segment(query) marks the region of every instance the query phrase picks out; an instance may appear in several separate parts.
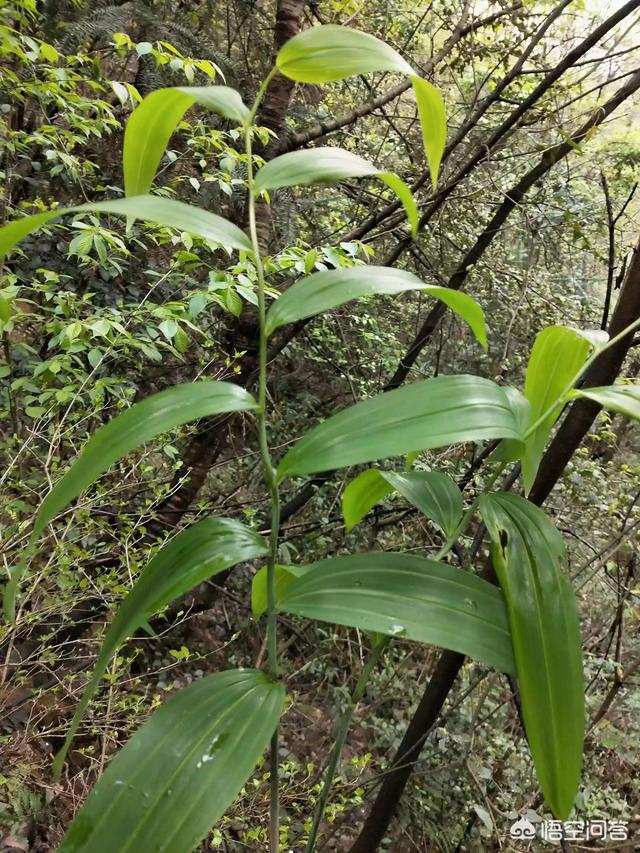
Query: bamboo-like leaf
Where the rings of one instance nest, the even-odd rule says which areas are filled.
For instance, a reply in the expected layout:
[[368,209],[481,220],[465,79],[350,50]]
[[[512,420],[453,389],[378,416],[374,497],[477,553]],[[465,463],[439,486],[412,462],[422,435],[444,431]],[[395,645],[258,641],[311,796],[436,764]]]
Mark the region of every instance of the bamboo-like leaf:
[[607,409],[636,420],[640,420],[640,384],[631,385],[616,385],[596,387],[574,391],[572,395],[575,398],[584,398],[592,400]]
[[424,148],[434,191],[437,187],[437,183],[440,166],[446,143],[447,129],[445,106],[439,90],[429,82],[418,76],[412,76],[412,84],[418,107],[418,112],[422,130]]
[[129,218],[145,220],[198,235],[216,244],[221,244],[227,247],[251,251],[251,244],[247,236],[236,226],[227,220],[208,211],[171,199],[149,195],[141,195],[124,198],[97,202],[66,208],[61,208],[15,220],[0,229],[0,257],[6,255],[18,242],[50,221],[69,213],[94,212],[121,215]]
[[[97,430],[87,443],[73,464],[44,500],[36,516],[30,540],[33,546],[49,522],[85,489],[99,478],[115,462],[133,450],[164,432],[206,416],[220,413],[256,409],[257,403],[247,391],[232,383],[205,381],[174,386],[151,396],[134,405]],[[23,563],[15,567],[5,588],[4,599],[5,615],[10,622],[13,618],[16,588],[25,567]]]
[[277,55],[276,64],[281,73],[293,80],[306,83],[321,83],[339,80],[355,75],[381,71],[398,72],[411,76],[416,72],[394,49],[372,35],[346,27],[331,25],[321,25],[306,29],[285,43]]
[[451,478],[440,472],[411,471],[405,472],[382,471],[375,469],[369,469],[358,476],[346,487],[342,499],[343,516],[347,530],[358,524],[370,509],[391,491],[396,490],[408,501],[436,524],[447,536],[451,536],[457,528],[462,516],[463,502],[460,490]]
[[332,147],[318,147],[311,149],[286,153],[269,161],[255,175],[255,187],[257,193],[272,189],[291,186],[330,183],[356,177],[374,176],[379,178],[398,196],[404,207],[414,235],[418,224],[418,210],[411,189],[397,175],[379,170],[372,163],[346,150]]
[[492,541],[492,558],[507,604],[526,732],[541,789],[556,818],[564,820],[568,818],[579,786],[584,732],[584,681],[581,654],[580,630],[575,596],[569,578],[560,571],[565,555],[564,544],[561,535],[543,511],[521,497],[501,493],[481,496],[480,507]]
[[514,672],[514,664],[506,610],[501,591],[479,577],[448,565],[419,557],[388,552],[380,552],[333,558],[312,565],[305,574],[287,585],[278,600],[278,610],[292,614],[442,646],[470,656],[502,671]]
[[[526,371],[524,394],[530,405],[530,424],[535,423],[569,387],[570,383],[586,360],[592,345],[589,335],[585,336],[581,331],[562,326],[551,326],[542,330],[535,339]],[[549,434],[563,407],[562,401],[551,410],[549,414],[528,438],[522,460],[522,470],[525,493],[528,494],[533,484]]]
[[481,345],[486,348],[486,329],[483,310],[474,299],[460,291],[444,287],[426,284],[410,272],[389,267],[369,265],[317,272],[294,283],[271,305],[267,314],[266,325],[267,334],[271,334],[280,326],[305,318],[315,316],[352,300],[372,295],[393,295],[412,290],[422,290],[442,301],[468,323]]
[[504,388],[484,378],[467,375],[437,377],[388,392],[359,403],[332,416],[309,431],[284,456],[278,468],[279,477],[302,475],[370,462],[378,459],[451,444],[499,438],[521,438],[517,421]]
[[278,722],[284,704],[284,688],[257,671],[240,669],[211,675],[193,683],[160,707],[117,754],[95,786],[63,839],[58,853],[191,853],[233,801],[257,764]]
[[125,191],[128,197],[147,193],[151,187],[159,164],[172,134],[187,110],[196,103],[241,125],[250,113],[237,90],[224,86],[164,88],[151,92],[133,111],[126,125],[123,150],[123,163]]
[[206,518],[180,533],[161,549],[145,568],[133,587],[120,606],[106,634],[91,678],[78,704],[63,747],[56,757],[53,767],[55,775],[59,775],[65,757],[87,707],[95,693],[113,655],[121,644],[153,615],[203,581],[236,564],[264,556],[268,553],[268,546],[264,538],[237,521],[225,518]]

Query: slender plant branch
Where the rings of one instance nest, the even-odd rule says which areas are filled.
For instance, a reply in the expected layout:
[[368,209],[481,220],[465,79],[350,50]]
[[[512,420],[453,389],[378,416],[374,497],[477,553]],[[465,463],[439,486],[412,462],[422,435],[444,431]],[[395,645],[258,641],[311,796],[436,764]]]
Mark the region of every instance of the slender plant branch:
[[[268,595],[267,618],[267,670],[270,678],[276,680],[278,676],[276,590],[275,576],[280,520],[280,501],[278,485],[269,449],[266,400],[267,366],[267,336],[265,332],[266,307],[265,302],[265,277],[256,223],[256,204],[252,155],[252,141],[253,123],[261,100],[277,69],[273,68],[262,84],[245,123],[245,147],[247,158],[248,205],[250,240],[252,244],[258,284],[259,348],[258,403],[257,417],[259,446],[265,484],[271,499],[271,520],[267,566],[267,591]],[[270,748],[270,802],[269,847],[270,853],[279,853],[279,727],[276,727],[271,739]]]

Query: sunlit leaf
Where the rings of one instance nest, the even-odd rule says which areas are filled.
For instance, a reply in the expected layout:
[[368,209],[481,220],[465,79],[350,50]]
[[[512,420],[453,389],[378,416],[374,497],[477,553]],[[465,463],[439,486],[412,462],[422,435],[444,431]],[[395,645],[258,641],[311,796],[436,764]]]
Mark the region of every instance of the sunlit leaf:
[[412,84],[417,102],[425,152],[434,190],[436,189],[440,166],[446,143],[447,125],[444,102],[438,89],[427,81],[420,77],[412,76]]
[[281,187],[329,183],[356,177],[375,176],[384,182],[398,197],[403,204],[414,235],[418,224],[418,210],[411,189],[397,175],[379,170],[373,164],[354,154],[343,149],[328,147],[318,147],[311,149],[286,153],[268,161],[255,175],[255,187],[257,193]]
[[172,134],[187,110],[196,103],[239,124],[243,123],[250,112],[237,91],[225,86],[208,86],[204,87],[187,87],[165,88],[151,92],[133,112],[126,125],[123,150],[123,164],[126,196],[133,196],[147,193],[151,187],[159,164]]
[[323,271],[301,279],[288,288],[271,306],[267,314],[266,327],[267,334],[271,334],[281,326],[305,318],[315,316],[352,300],[373,295],[396,295],[406,291],[421,290],[442,301],[469,324],[482,346],[486,346],[486,329],[483,310],[473,298],[457,290],[439,286],[426,284],[410,272],[390,267],[369,265]]
[[154,222],[160,225],[175,228],[181,231],[196,234],[214,243],[251,252],[251,244],[247,236],[236,226],[227,220],[208,211],[171,199],[149,195],[141,195],[92,203],[66,208],[61,208],[15,220],[0,229],[0,257],[6,255],[18,242],[50,221],[72,212],[95,212],[119,215]]
[[562,326],[550,326],[541,331],[535,339],[526,371],[524,393],[530,405],[530,423],[535,423],[545,412],[549,413],[527,440],[522,462],[523,480],[526,494],[530,491],[550,432],[562,409],[563,402],[553,406],[554,401],[570,390],[570,384],[588,357],[592,344],[580,331]]
[[584,398],[592,400],[607,409],[636,420],[640,420],[640,385],[634,384],[632,385],[614,385],[575,390],[572,395],[575,398]]
[[343,79],[355,75],[379,71],[393,71],[408,75],[416,74],[414,70],[393,48],[370,34],[346,27],[331,25],[320,25],[306,29],[285,43],[277,55],[276,64],[281,73],[293,80],[308,83],[321,83]]

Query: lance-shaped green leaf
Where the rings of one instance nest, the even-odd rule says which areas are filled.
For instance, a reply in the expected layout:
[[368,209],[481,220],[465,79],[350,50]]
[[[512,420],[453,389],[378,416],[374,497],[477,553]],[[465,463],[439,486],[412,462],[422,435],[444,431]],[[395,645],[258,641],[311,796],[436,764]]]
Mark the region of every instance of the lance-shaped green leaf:
[[418,76],[412,76],[412,84],[417,103],[422,132],[424,149],[432,181],[433,189],[436,189],[439,170],[446,142],[447,126],[445,107],[442,97],[438,89],[429,82]]
[[[96,431],[69,469],[40,505],[29,542],[34,545],[49,522],[85,489],[99,478],[110,466],[130,452],[159,435],[189,422],[214,414],[255,409],[258,404],[247,391],[236,385],[226,382],[204,381],[173,386],[135,404]],[[5,588],[4,601],[5,614],[11,622],[13,616],[16,588],[25,567],[23,562],[15,567]]]
[[305,318],[315,316],[352,300],[373,295],[396,295],[406,291],[421,290],[442,301],[468,323],[481,345],[486,348],[486,327],[482,308],[473,298],[460,291],[444,287],[426,284],[410,272],[383,266],[368,265],[317,272],[294,283],[269,308],[266,321],[266,330],[268,335],[281,326]]
[[224,86],[208,86],[204,87],[180,87],[159,89],[148,94],[131,114],[126,126],[123,150],[123,163],[125,190],[127,197],[147,193],[151,187],[159,164],[172,134],[187,110],[196,103],[241,125],[250,113],[237,90]]
[[288,584],[278,599],[279,611],[445,647],[470,656],[502,671],[515,672],[508,620],[503,596],[500,590],[478,577],[446,564],[419,557],[388,552],[379,552],[333,558],[313,564],[304,575]]
[[387,184],[398,197],[403,205],[414,235],[418,225],[418,209],[410,189],[404,181],[394,174],[381,171],[368,161],[343,149],[331,147],[320,147],[311,149],[286,153],[268,162],[255,174],[255,188],[257,193],[272,189],[291,186],[330,183],[356,177],[375,176]]
[[375,504],[393,490],[398,491],[402,496],[439,527],[448,536],[453,535],[461,519],[463,508],[462,494],[453,480],[441,472],[410,471],[406,472],[381,471],[376,469],[369,469],[358,476],[346,487],[342,499],[343,516],[347,530],[353,528]]
[[385,393],[361,402],[332,416],[309,431],[283,457],[278,469],[279,477],[302,475],[370,462],[382,458],[468,441],[480,441],[498,438],[521,438],[517,421],[504,388],[485,378],[467,375],[436,377]]
[[216,244],[221,244],[227,247],[251,251],[251,244],[244,232],[227,220],[208,211],[171,199],[149,195],[141,195],[126,198],[102,201],[65,208],[61,208],[15,220],[0,229],[0,257],[4,256],[22,239],[40,228],[49,221],[57,219],[69,213],[94,212],[121,215],[129,218],[145,220],[198,235]]
[[160,707],[117,754],[95,786],[63,839],[58,853],[144,853],[191,853],[233,801],[253,771],[277,725],[284,704],[284,687],[257,671],[240,669],[215,674],[196,681]]
[[226,569],[243,562],[268,554],[268,546],[264,538],[237,521],[225,518],[206,518],[180,533],[161,549],[143,570],[135,584],[118,609],[116,615],[107,632],[92,675],[78,704],[63,746],[53,763],[54,775],[59,775],[67,752],[86,709],[96,691],[112,657],[118,647],[153,615],[200,583]]
[[579,786],[584,734],[584,685],[579,624],[575,596],[569,579],[560,569],[565,556],[564,545],[561,535],[543,511],[521,497],[501,493],[481,496],[480,508],[491,537],[493,563],[506,600],[526,732],[541,789],[556,818],[564,820],[568,818]]
[[574,391],[572,397],[589,399],[610,410],[636,420],[640,420],[640,385],[635,384],[631,385],[616,385],[596,387]]
[[355,75],[384,71],[413,75],[415,71],[393,48],[370,34],[346,27],[331,25],[319,25],[303,31],[285,43],[277,55],[276,64],[281,73],[290,79],[306,83],[321,83],[339,80]]
[[551,326],[542,330],[535,339],[526,371],[524,394],[530,405],[530,423],[533,424],[547,412],[546,416],[527,439],[522,461],[523,480],[526,494],[530,491],[550,432],[561,412],[564,404],[563,396],[569,391],[572,382],[588,357],[592,344],[589,334],[585,336],[581,331],[562,326]]

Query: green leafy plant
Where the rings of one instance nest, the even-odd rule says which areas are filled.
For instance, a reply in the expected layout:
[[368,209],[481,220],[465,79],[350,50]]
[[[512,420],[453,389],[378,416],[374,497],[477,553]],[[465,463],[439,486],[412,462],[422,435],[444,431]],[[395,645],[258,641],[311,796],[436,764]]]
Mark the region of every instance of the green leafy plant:
[[[640,414],[637,386],[580,390],[576,383],[595,358],[614,342],[558,326],[540,332],[531,355],[523,394],[476,375],[439,376],[355,404],[310,429],[278,460],[273,459],[267,392],[267,342],[276,330],[362,297],[419,290],[442,301],[467,322],[481,345],[486,346],[485,319],[479,304],[458,291],[428,285],[407,272],[372,266],[349,266],[311,273],[318,257],[297,259],[305,274],[266,309],[267,274],[256,227],[256,199],[276,187],[336,181],[348,177],[380,177],[400,199],[413,232],[417,224],[416,206],[404,182],[349,153],[327,148],[284,155],[255,170],[253,151],[254,120],[269,82],[278,72],[296,81],[316,84],[383,70],[409,76],[417,99],[427,161],[435,187],[447,133],[444,106],[436,88],[421,78],[395,50],[373,37],[347,28],[316,26],[291,39],[281,50],[251,109],[227,86],[162,89],[145,98],[129,119],[124,146],[125,198],[45,211],[11,222],[0,230],[0,253],[6,254],[25,236],[68,212],[110,213],[153,222],[197,236],[216,248],[236,249],[253,270],[259,323],[259,377],[256,397],[232,383],[205,381],[175,386],[139,402],[98,430],[46,498],[35,519],[26,558],[12,569],[4,594],[5,617],[11,621],[27,560],[48,524],[120,458],[164,432],[203,417],[226,412],[251,412],[255,417],[263,476],[271,507],[268,542],[245,525],[231,519],[207,519],[179,533],[150,562],[118,610],[54,768],[58,774],[82,716],[118,646],[154,614],[209,576],[248,560],[265,559],[253,582],[252,601],[255,616],[267,615],[267,671],[233,670],[203,678],[162,707],[137,731],[101,777],[65,836],[60,851],[155,850],[187,853],[198,844],[235,797],[270,744],[270,853],[279,851],[279,720],[286,699],[278,659],[278,615],[283,612],[367,630],[373,649],[339,725],[308,837],[307,852],[313,851],[354,708],[378,659],[395,636],[449,647],[514,677],[519,685],[525,728],[541,789],[556,818],[569,816],[579,784],[584,725],[581,643],[573,591],[563,571],[563,541],[548,517],[521,497],[491,491],[506,464],[520,461],[528,493],[547,439],[565,404],[580,394],[636,419]],[[343,508],[346,525],[353,528],[378,501],[395,490],[438,526],[445,540],[435,560],[395,553],[361,553],[288,568],[277,563],[282,481],[457,443],[501,440],[485,492],[466,507],[458,487],[440,472],[367,470],[345,489]],[[173,130],[194,102],[238,123],[244,135],[248,193],[249,235],[218,215],[149,192]],[[488,529],[500,587],[444,561],[479,509]]]

